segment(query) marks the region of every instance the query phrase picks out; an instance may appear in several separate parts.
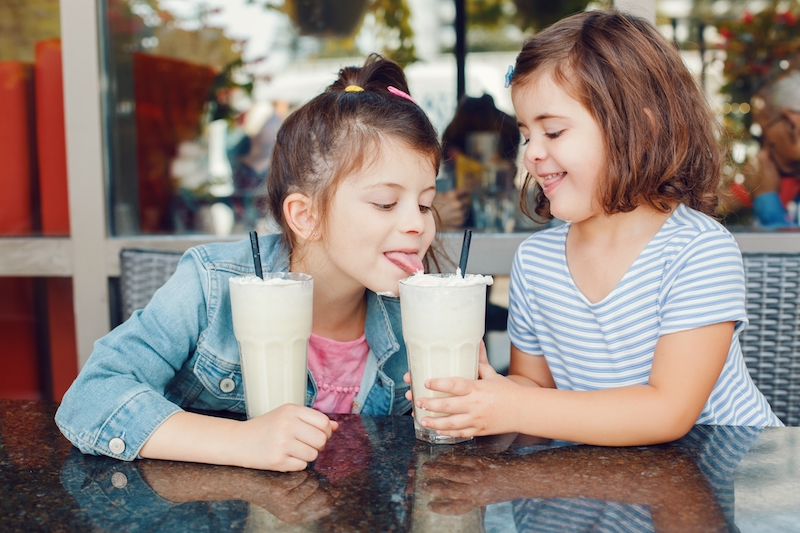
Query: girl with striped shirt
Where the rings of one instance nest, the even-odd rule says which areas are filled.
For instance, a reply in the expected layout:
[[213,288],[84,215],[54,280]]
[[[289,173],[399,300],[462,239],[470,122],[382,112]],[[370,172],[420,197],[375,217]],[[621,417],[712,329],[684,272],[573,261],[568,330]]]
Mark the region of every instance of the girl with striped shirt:
[[508,331],[512,342],[509,377],[498,376],[484,360],[480,366],[480,380],[436,379],[425,384],[430,389],[452,394],[453,398],[417,398],[417,407],[450,415],[423,419],[422,424],[452,437],[516,432],[595,445],[623,446],[652,444],[680,439],[696,424],[756,426],[782,425],[752,381],[745,366],[737,334],[747,326],[744,271],[740,252],[731,234],[713,219],[721,159],[715,136],[714,119],[703,94],[672,45],[645,20],[616,12],[591,11],[566,18],[526,41],[510,79],[512,97],[524,143],[524,165],[528,173],[521,195],[524,213],[533,216],[525,200],[532,191],[533,212],[541,218],[565,220],[566,224],[531,235],[518,249],[512,269]]

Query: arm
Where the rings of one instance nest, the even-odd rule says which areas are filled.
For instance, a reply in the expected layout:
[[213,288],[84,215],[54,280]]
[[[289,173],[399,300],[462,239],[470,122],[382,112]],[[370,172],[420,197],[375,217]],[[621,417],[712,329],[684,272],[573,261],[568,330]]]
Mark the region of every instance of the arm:
[[[663,336],[657,342],[649,384],[592,391],[572,391],[523,386],[501,377],[473,381],[454,378],[430,380],[428,388],[456,395],[448,398],[423,398],[417,401],[418,406],[434,411],[452,413],[447,417],[423,419],[422,424],[441,431],[442,435],[467,436],[517,432],[555,439],[609,446],[643,445],[671,441],[686,434],[697,419],[715,384],[727,357],[734,326],[731,321]],[[515,359],[522,358],[521,366],[535,366],[537,362],[525,361],[533,356],[517,351]],[[530,406],[522,409],[509,409],[508,406]]]
[[165,397],[166,387],[196,351],[198,339],[208,328],[207,303],[212,275],[194,250],[182,257],[175,275],[158,291],[145,309],[137,312],[124,324],[98,341],[91,357],[65,396],[56,416],[56,421],[63,434],[83,452],[133,461],[142,452],[146,457],[240,465],[279,470],[305,469],[305,457],[315,456],[337,425],[331,425],[325,416],[306,407],[287,406],[245,423],[186,413],[177,405]]
[[314,461],[338,425],[324,414],[306,407],[286,404],[276,409],[256,418],[244,422],[185,412],[175,413],[154,431],[142,448],[140,454],[143,458],[161,459],[246,467],[266,470],[293,471],[305,469],[308,463]]
[[779,195],[780,187],[780,174],[769,153],[766,149],[762,148],[757,154],[755,158],[747,163],[743,169],[744,185],[753,199],[753,210],[761,225],[767,227],[778,227],[790,225],[787,221],[786,212]]

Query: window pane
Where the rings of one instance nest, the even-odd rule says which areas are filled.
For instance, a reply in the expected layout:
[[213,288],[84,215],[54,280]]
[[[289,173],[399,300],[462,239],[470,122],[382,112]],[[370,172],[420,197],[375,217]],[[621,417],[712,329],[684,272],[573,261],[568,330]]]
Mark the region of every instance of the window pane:
[[61,53],[58,0],[15,1],[3,0],[0,4],[0,166],[3,170],[3,193],[0,197],[0,235],[69,235],[61,60]]
[[[688,65],[703,85],[724,126],[721,142],[727,154],[720,193],[720,214],[727,225],[736,230],[771,230],[797,227],[800,184],[800,138],[793,135],[794,128],[800,126],[800,115],[791,111],[800,111],[800,74],[791,75],[800,67],[798,56],[800,49],[800,2],[779,2],[660,0],[657,4],[659,28],[665,36],[675,41]],[[757,95],[765,87],[777,88]]]

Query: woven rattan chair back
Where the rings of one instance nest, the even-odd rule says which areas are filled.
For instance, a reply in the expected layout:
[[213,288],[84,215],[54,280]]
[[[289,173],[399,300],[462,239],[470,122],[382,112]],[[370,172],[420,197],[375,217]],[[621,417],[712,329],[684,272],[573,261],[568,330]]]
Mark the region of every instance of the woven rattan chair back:
[[755,383],[768,400],[774,412],[787,426],[800,426],[800,253],[744,253],[743,257],[747,287],[746,302],[749,325],[739,336],[747,368]]
[[144,308],[158,288],[162,286],[171,276],[175,271],[183,252],[137,249],[121,249],[120,254],[120,285],[121,317],[123,321],[127,320],[135,310]]

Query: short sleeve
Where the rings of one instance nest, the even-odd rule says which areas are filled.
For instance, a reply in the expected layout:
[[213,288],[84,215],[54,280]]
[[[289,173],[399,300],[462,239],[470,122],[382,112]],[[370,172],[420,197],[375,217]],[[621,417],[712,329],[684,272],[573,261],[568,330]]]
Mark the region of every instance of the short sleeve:
[[516,252],[510,275],[509,304],[508,333],[512,344],[521,351],[534,355],[544,355],[543,351],[535,332],[533,315],[534,295],[532,290],[527,282],[524,261],[523,244]]
[[729,321],[736,322],[735,331],[737,335],[747,324],[745,301],[746,287],[741,253],[733,237],[723,230],[702,232],[685,245],[665,271],[659,295],[660,323],[659,336]]

